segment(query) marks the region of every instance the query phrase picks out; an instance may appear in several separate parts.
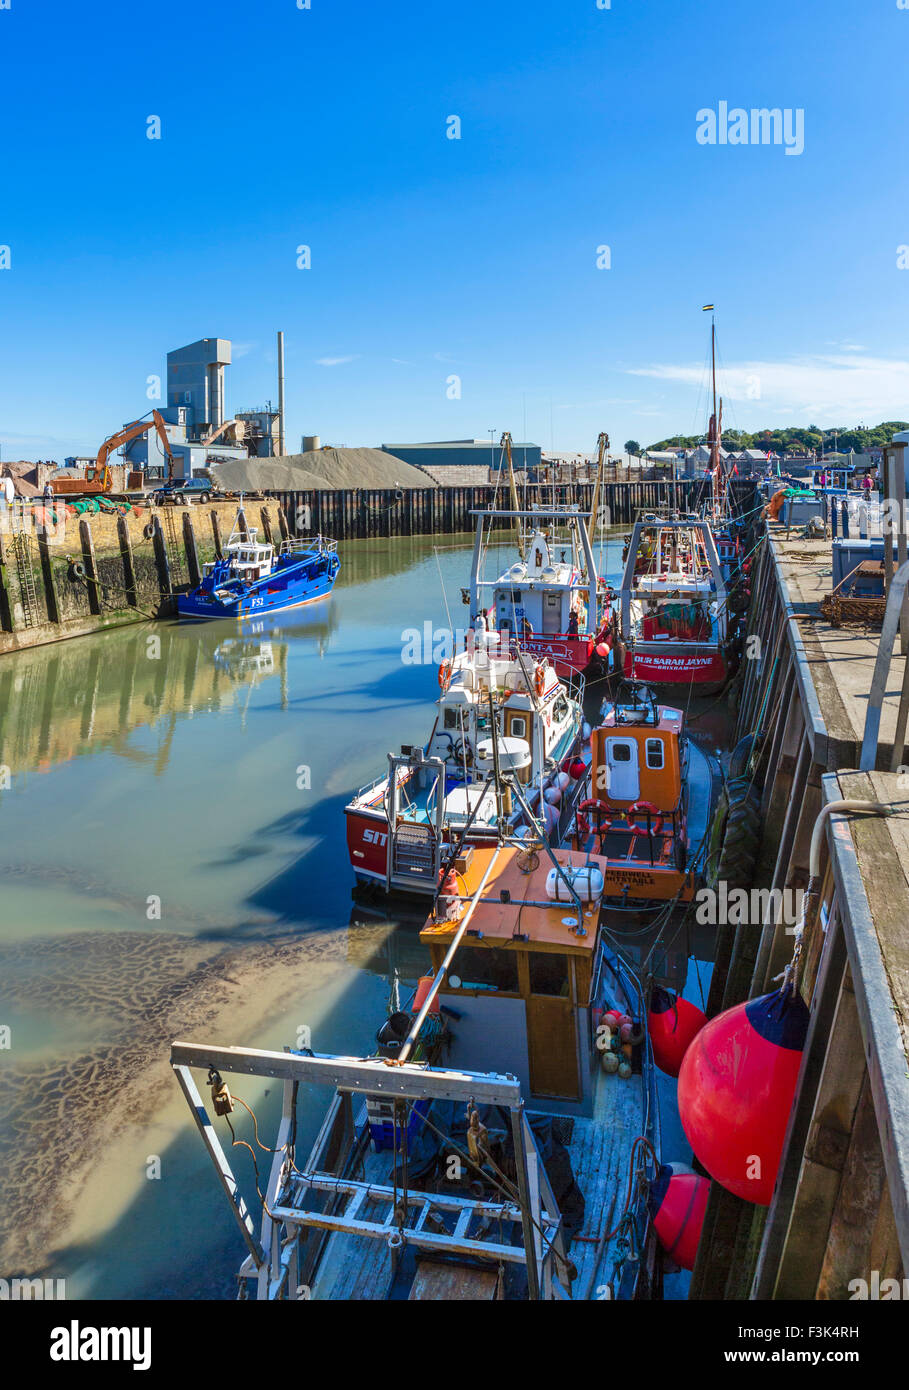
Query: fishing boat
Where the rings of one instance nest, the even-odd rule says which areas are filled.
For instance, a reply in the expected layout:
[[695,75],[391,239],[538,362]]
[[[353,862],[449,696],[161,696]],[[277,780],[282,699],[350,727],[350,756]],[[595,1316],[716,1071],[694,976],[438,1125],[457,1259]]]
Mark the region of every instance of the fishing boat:
[[618,597],[620,631],[624,656],[624,675],[652,686],[689,685],[705,695],[723,687],[735,664],[738,618],[729,611],[728,591],[714,537],[713,523],[705,517],[645,515],[634,524],[625,552],[625,566]]
[[641,908],[690,901],[699,883],[702,864],[701,850],[708,817],[702,813],[695,815],[697,834],[692,839],[689,823],[689,798],[692,773],[700,781],[700,798],[710,800],[710,770],[701,751],[692,747],[685,734],[683,712],[657,703],[649,690],[633,687],[624,702],[615,702],[591,736],[590,794],[578,805],[571,842],[577,850],[594,852],[602,858],[606,900]]
[[[388,755],[388,771],[358,791],[345,808],[350,863],[359,882],[383,885],[387,891],[436,893],[443,845],[459,838],[469,844],[495,841],[501,825],[510,830],[528,826],[529,811],[535,809],[550,834],[567,822],[585,764],[581,756],[583,679],[570,691],[547,658],[535,658],[513,642],[510,634],[489,630],[481,616],[467,637],[464,650],[440,665],[436,716],[427,742]],[[495,773],[515,772],[519,794],[503,789]]]
[[[248,1252],[238,1273],[239,1297],[269,1299],[462,1301],[644,1298],[660,1296],[662,1265],[647,1200],[659,1187],[659,1112],[643,994],[631,969],[607,946],[601,902],[606,864],[596,855],[516,843],[504,838],[469,852],[455,891],[440,893],[420,932],[426,969],[403,1008],[395,994],[372,1056],[343,1056],[302,1050],[268,1051],[175,1041],[170,1061],[207,1148]],[[239,1198],[239,1184],[216,1128],[229,1123],[238,1144],[259,1133],[230,1088],[250,1076],[283,1081],[283,1107],[277,1137],[257,1147],[272,1154],[270,1175],[256,1180],[261,1224]],[[303,1098],[312,1094],[310,1082],[331,1087],[327,1110],[308,1158],[297,1149]],[[208,1114],[194,1072],[207,1079],[214,1116]]]
[[201,583],[189,592],[177,596],[178,616],[188,619],[239,618],[291,609],[324,597],[332,591],[340,567],[336,542],[321,536],[302,539],[284,539],[276,549],[271,543],[259,541],[257,528],[241,524],[239,516],[221,557],[204,565]]
[[[477,519],[469,589],[464,591],[473,623],[482,616],[502,633],[512,634],[525,651],[538,658],[548,658],[562,680],[582,675],[588,683],[609,673],[613,637],[612,624],[604,583],[599,578],[588,527],[588,516],[576,505],[538,505],[521,510],[511,459],[509,434],[502,438],[503,460],[499,473],[507,470],[512,507],[473,512]],[[489,549],[500,541],[503,527],[515,531],[515,561],[489,578],[484,577]],[[600,435],[600,462],[591,515],[597,524],[599,485],[608,437]]]
[[685,685],[702,695],[714,693],[724,686],[736,665],[739,616],[743,606],[744,525],[741,518],[731,515],[728,466],[722,451],[722,400],[717,398],[715,317],[712,312],[711,329],[712,412],[708,422],[709,465],[705,477],[711,483],[710,497],[701,514],[644,515],[636,521],[624,551],[625,566],[619,598],[619,625],[623,650],[622,666],[625,676],[655,686]]

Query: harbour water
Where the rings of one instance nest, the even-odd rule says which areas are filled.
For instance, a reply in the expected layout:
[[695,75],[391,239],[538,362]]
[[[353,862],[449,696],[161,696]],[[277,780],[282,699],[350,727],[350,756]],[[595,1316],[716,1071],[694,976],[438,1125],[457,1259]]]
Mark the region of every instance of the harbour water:
[[[329,600],[258,623],[155,624],[23,652],[0,671],[0,763],[8,773],[0,794],[0,1023],[11,1029],[11,1048],[0,1053],[0,1273],[65,1278],[68,1298],[228,1296],[243,1248],[166,1062],[171,1037],[276,1047],[307,1041],[318,1051],[365,1052],[385,1011],[390,967],[411,979],[422,964],[416,936],[419,917],[407,920],[353,901],[342,810],[351,792],[383,770],[385,751],[426,737],[437,687],[436,663],[402,663],[403,630],[464,626],[461,592],[469,567],[469,537],[352,541],[341,548],[341,576]],[[675,943],[676,966],[689,997],[702,1004],[709,985],[710,940],[685,936]],[[728,719],[721,705],[691,711],[691,733],[708,752],[726,746]],[[312,1139],[328,1094],[312,1093],[301,1104],[300,1149]],[[269,1134],[277,1095],[237,1086]],[[259,1211],[248,1150],[232,1154],[249,1206]],[[664,1087],[664,1147],[682,1141],[669,1085]],[[604,570],[618,579],[622,536],[606,544]],[[257,1155],[264,1181],[271,1154]]]

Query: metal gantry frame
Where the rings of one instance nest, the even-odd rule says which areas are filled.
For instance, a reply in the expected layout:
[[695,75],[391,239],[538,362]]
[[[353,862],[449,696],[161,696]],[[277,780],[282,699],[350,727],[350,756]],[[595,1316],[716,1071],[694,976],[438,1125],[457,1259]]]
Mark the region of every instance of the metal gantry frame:
[[486,526],[496,519],[533,520],[557,519],[576,525],[588,577],[579,581],[574,587],[579,590],[588,590],[588,627],[591,633],[597,633],[600,623],[599,579],[584,512],[573,506],[542,506],[532,510],[475,510],[469,514],[477,518],[469,593],[472,624],[483,612],[480,600],[480,589],[495,587],[501,579],[481,580],[480,575],[484,549],[484,537]]
[[701,518],[679,519],[664,519],[655,517],[650,519],[639,518],[633,525],[621,588],[621,615],[623,631],[629,635],[631,631],[631,602],[634,585],[635,565],[641,536],[645,530],[685,530],[696,531],[701,536],[714,585],[714,597],[718,605],[718,614],[725,618],[726,588],[712,530],[709,522]]
[[[300,1298],[300,1238],[312,1229],[386,1240],[390,1254],[410,1244],[415,1250],[525,1265],[530,1300],[569,1296],[565,1288],[566,1252],[559,1210],[525,1114],[519,1081],[511,1075],[436,1068],[384,1058],[363,1058],[173,1042],[170,1060],[248,1251],[240,1276],[255,1281],[259,1299]],[[313,1159],[327,1151],[332,1118],[342,1114],[349,1129],[352,1125],[352,1100],[355,1095],[406,1100],[441,1100],[502,1107],[510,1113],[519,1202],[488,1202],[467,1197],[413,1191],[408,1196],[402,1222],[400,1189],[356,1181],[333,1172],[301,1170],[292,1163],[297,1088],[300,1082],[333,1085],[338,1093],[313,1150]],[[264,1201],[261,1239],[256,1236],[255,1225],[192,1075],[193,1068],[279,1080],[284,1082],[282,1115]],[[522,1243],[490,1242],[470,1234],[474,1221],[491,1218],[522,1229]],[[380,1222],[358,1215],[365,1201],[389,1204],[389,1215]],[[307,1203],[309,1193],[344,1201],[345,1209],[333,1212]],[[454,1216],[454,1230],[425,1229],[432,1212]]]

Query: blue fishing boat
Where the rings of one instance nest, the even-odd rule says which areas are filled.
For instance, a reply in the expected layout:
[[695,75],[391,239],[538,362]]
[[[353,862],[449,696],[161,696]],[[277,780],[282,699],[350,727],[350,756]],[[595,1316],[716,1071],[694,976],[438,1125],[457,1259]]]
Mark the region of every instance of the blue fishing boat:
[[322,536],[282,541],[276,552],[272,544],[259,541],[256,528],[248,528],[243,536],[235,525],[221,558],[204,566],[202,582],[194,589],[177,599],[179,617],[188,619],[239,618],[294,608],[326,596],[331,592],[340,567],[336,542]]

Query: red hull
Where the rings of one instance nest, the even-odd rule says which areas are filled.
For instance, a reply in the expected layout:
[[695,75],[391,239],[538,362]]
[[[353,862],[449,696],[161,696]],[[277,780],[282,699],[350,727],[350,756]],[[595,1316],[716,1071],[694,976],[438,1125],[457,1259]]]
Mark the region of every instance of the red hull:
[[670,653],[626,652],[624,675],[646,683],[659,685],[690,684],[717,686],[724,682],[728,674],[728,666],[725,658],[714,650],[703,652],[697,651],[674,655]]
[[520,638],[520,648],[538,658],[548,657],[560,677],[570,674],[582,674],[589,664],[593,653],[593,638],[588,636],[576,637],[558,634],[545,635],[525,635]]
[[[383,814],[347,806],[345,810],[347,840],[350,863],[356,875],[386,883],[388,822]],[[465,843],[472,845],[487,845],[495,842],[495,832],[468,833]]]

